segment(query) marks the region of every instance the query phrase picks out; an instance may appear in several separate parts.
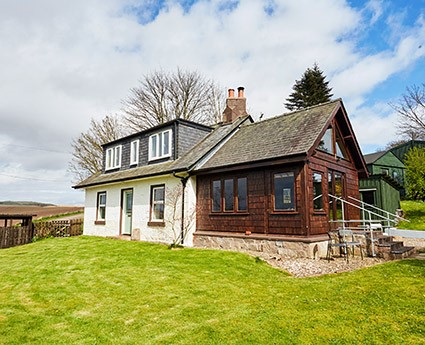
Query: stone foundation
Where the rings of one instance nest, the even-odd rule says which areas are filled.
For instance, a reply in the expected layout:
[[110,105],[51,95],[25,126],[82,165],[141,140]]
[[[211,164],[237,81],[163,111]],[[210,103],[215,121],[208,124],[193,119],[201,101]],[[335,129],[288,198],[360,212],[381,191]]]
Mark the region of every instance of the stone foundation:
[[241,252],[248,252],[252,254],[256,252],[267,254],[271,256],[277,255],[281,257],[292,258],[304,258],[317,259],[326,257],[328,240],[322,237],[312,241],[311,239],[284,239],[272,238],[268,239],[264,238],[250,238],[242,236],[220,236],[194,233],[194,246],[201,248],[221,249],[230,250]]

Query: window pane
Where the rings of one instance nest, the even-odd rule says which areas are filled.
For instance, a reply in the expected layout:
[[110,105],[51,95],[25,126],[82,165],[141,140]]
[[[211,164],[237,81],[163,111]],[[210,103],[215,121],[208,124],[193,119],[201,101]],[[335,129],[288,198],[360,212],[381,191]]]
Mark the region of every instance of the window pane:
[[138,161],[138,148],[139,142],[138,140],[131,142],[131,154],[130,163],[132,164],[136,164]]
[[150,137],[151,141],[151,158],[156,158],[157,156],[157,135],[154,135]]
[[212,205],[212,211],[215,212],[220,212],[221,210],[221,181],[219,180],[215,180],[217,181],[213,181],[213,189],[212,198],[213,196]]
[[116,147],[115,148],[115,162],[114,167],[118,167],[120,166],[121,154],[121,148],[122,147],[118,146]]
[[247,209],[247,178],[243,177],[245,178],[238,178],[238,211],[246,211]]
[[314,210],[322,210],[323,208],[322,184],[322,175],[319,173],[313,173],[313,200]]
[[106,166],[107,168],[111,168],[112,166],[112,149],[108,149],[106,153]]
[[330,153],[333,153],[332,144],[332,128],[329,128],[325,133],[322,139],[319,144],[318,148],[323,151]]
[[233,179],[228,179],[224,180],[224,207],[225,211],[232,211],[234,208],[234,184]]
[[164,218],[164,204],[162,203],[160,204],[154,204],[153,211],[153,220],[163,220]]
[[159,188],[154,188],[154,200],[155,202],[162,201],[163,203],[164,199],[164,187],[157,187]]
[[162,148],[163,138],[162,133],[160,133],[159,135],[158,133],[157,139],[158,137],[158,142],[157,146],[158,148],[157,153],[157,157],[161,157],[163,154],[163,146]]
[[169,133],[168,131],[163,133],[163,146],[162,155],[168,155],[169,153],[169,146],[170,140],[169,142],[169,137],[170,131]]
[[274,175],[274,210],[289,210],[295,208],[294,197],[294,172],[288,173],[280,173]]
[[100,194],[99,195],[99,205],[106,205],[106,193],[102,193]]

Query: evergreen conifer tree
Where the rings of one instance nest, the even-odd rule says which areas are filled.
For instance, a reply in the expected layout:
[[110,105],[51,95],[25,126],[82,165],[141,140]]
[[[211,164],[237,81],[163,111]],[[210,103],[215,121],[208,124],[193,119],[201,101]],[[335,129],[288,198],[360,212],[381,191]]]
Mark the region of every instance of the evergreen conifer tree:
[[286,100],[285,107],[291,111],[297,110],[318,104],[325,102],[330,101],[333,94],[331,94],[332,88],[328,87],[329,82],[325,81],[326,77],[315,62],[312,68],[307,68],[300,80],[296,80],[293,87],[293,91]]

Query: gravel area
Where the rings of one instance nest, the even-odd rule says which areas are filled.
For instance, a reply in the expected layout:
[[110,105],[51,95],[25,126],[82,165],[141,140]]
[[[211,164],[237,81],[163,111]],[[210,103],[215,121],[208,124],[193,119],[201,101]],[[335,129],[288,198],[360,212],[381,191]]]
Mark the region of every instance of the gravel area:
[[[350,271],[387,262],[387,260],[380,258],[365,257],[363,260],[359,257],[350,257],[347,264],[345,257],[335,257],[329,261],[325,259],[318,259],[318,260],[302,258],[283,258],[279,256],[262,255],[257,252],[255,253],[250,253],[254,256],[258,256],[271,265],[289,272],[292,276],[301,278],[302,277],[318,276],[326,274],[332,274]],[[425,239],[415,239],[395,237],[395,240],[402,240],[406,246],[415,246],[417,250],[425,248]],[[412,258],[421,259],[425,259],[425,253],[419,253],[412,256]]]
[[379,258],[373,258],[367,257],[363,259],[355,257],[354,258],[350,257],[347,264],[345,257],[336,257],[332,260],[320,259],[317,260],[301,258],[292,259],[277,257],[263,257],[261,258],[271,265],[289,272],[292,276],[301,278],[302,277],[318,276],[326,274],[331,274],[345,272],[376,265],[386,262],[386,260]]

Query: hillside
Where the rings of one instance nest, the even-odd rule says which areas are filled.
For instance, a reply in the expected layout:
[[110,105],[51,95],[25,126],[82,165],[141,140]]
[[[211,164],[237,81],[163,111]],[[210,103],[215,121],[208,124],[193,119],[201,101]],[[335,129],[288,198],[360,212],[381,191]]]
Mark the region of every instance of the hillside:
[[54,204],[37,202],[31,201],[0,201],[0,205],[17,206],[36,206],[40,207],[51,206],[55,206]]

